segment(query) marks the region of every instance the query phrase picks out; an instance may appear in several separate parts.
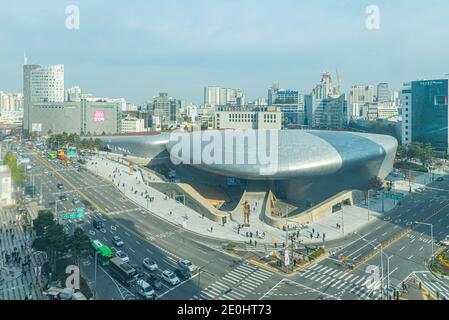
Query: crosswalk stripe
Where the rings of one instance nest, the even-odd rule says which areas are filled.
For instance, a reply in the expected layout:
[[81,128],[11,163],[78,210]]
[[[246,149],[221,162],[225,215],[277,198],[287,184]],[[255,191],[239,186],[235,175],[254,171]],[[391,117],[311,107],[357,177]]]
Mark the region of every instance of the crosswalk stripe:
[[333,271],[328,274],[328,275],[332,275],[338,272],[339,270],[338,269],[334,269]]
[[331,287],[335,287],[337,285],[341,282],[343,281],[341,280],[339,280],[337,281],[331,285]]
[[242,299],[246,296],[241,293],[235,290],[234,290],[232,291],[226,295],[233,297],[234,297],[238,299]]

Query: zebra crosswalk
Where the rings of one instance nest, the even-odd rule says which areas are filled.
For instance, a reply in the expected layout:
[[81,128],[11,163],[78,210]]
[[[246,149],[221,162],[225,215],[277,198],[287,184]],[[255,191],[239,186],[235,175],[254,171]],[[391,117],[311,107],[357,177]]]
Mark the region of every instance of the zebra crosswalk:
[[301,277],[315,282],[321,285],[320,288],[326,287],[337,291],[342,295],[348,293],[357,297],[362,300],[367,300],[371,299],[376,300],[380,299],[380,290],[373,290],[374,285],[370,282],[371,278],[364,276],[356,275],[352,273],[348,273],[344,270],[338,269],[323,265],[317,264],[299,272]]
[[198,295],[193,296],[190,300],[210,300],[214,299],[223,300],[241,300],[246,298],[249,294],[254,293],[254,290],[270,278],[274,274],[271,271],[263,269],[259,267],[244,263],[233,270],[201,291]]
[[436,295],[438,294],[439,298],[447,300],[449,300],[449,287],[442,282],[433,278],[429,276],[425,273],[423,273],[421,279],[423,283],[423,286],[432,292]]
[[[24,232],[20,225],[12,228],[14,237],[5,231],[10,226],[9,222],[18,219],[14,208],[4,208],[0,210],[0,225],[2,229],[0,233],[0,300],[21,300],[31,295],[32,299],[42,299],[42,292],[40,288],[41,283],[41,279],[36,275],[37,271],[36,266],[42,266],[45,260],[43,256],[38,254],[39,252],[30,251],[28,248],[30,241],[29,237]],[[32,267],[28,269],[24,274],[21,267],[10,262],[6,263],[4,254],[13,252],[13,248],[20,248],[24,245],[24,249],[19,251],[22,256],[29,254],[31,255]]]

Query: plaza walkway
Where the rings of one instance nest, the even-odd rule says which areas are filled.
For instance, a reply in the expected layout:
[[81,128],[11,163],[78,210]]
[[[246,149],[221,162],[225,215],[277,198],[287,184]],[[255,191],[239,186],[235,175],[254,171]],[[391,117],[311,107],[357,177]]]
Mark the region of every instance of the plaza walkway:
[[[126,197],[160,217],[172,223],[196,233],[219,239],[244,242],[253,244],[257,240],[258,250],[263,250],[262,244],[268,244],[271,248],[275,243],[279,245],[286,241],[286,233],[282,230],[271,227],[259,219],[264,201],[260,198],[248,199],[252,210],[250,218],[251,228],[238,228],[243,222],[243,215],[236,214],[232,221],[228,221],[224,226],[208,219],[183,204],[144,184],[145,179],[155,182],[164,183],[161,178],[147,170],[139,170],[131,176],[128,162],[124,161],[116,155],[110,160],[111,155],[101,154],[92,158],[86,165],[88,169],[114,184]],[[370,200],[370,209],[368,214],[368,207],[365,202],[355,206],[345,207],[340,211],[318,222],[312,223],[306,226],[290,226],[296,230],[298,238],[305,244],[317,244],[322,242],[324,236],[326,241],[336,240],[345,236],[376,220],[383,214],[382,209],[386,212],[394,208],[397,204],[396,200],[387,199],[383,200],[373,194]],[[408,195],[409,183],[398,178],[393,190]],[[426,175],[418,175],[412,186],[413,191],[421,187],[427,182],[431,179]],[[337,228],[337,224],[343,225],[343,228]],[[146,175],[144,180],[142,176],[142,172]]]

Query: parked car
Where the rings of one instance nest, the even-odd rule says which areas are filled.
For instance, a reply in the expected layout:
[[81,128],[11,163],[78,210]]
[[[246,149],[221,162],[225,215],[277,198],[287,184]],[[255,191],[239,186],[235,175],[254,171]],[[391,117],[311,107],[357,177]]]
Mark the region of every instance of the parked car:
[[180,280],[175,273],[169,270],[166,270],[162,272],[162,279],[166,282],[172,285],[173,286],[175,286],[180,283]]
[[63,190],[65,188],[63,184],[64,183],[59,183],[58,182],[57,187],[59,190]]
[[178,265],[183,269],[188,271],[189,272],[193,272],[198,268],[190,261],[185,259],[178,262]]
[[160,290],[162,287],[162,282],[160,277],[156,275],[151,274],[147,276],[147,280],[150,285],[156,290]]
[[62,193],[59,197],[60,201],[67,201],[68,199],[68,198],[66,194]]
[[444,178],[443,177],[439,177],[438,176],[437,181],[442,182],[440,181],[444,181]]
[[134,276],[137,280],[139,279],[143,279],[145,277],[145,273],[143,268],[142,267],[135,264],[131,264],[131,268],[132,266],[135,270],[135,272]]
[[115,256],[120,258],[124,261],[122,262],[129,262],[129,260],[130,262],[129,257],[125,252],[121,251],[117,251],[115,255]]
[[143,266],[150,271],[154,271],[158,270],[158,266],[156,262],[155,261],[148,259],[150,258],[145,258],[143,261]]
[[114,245],[114,246],[118,247],[122,247],[124,244],[123,240],[118,236],[114,236],[112,239],[112,241]]
[[178,278],[182,281],[186,281],[186,280],[190,279],[191,276],[189,272],[184,269],[178,268],[176,270],[175,268],[175,273]]
[[76,205],[80,203],[80,200],[78,198],[74,198],[72,201],[73,204]]

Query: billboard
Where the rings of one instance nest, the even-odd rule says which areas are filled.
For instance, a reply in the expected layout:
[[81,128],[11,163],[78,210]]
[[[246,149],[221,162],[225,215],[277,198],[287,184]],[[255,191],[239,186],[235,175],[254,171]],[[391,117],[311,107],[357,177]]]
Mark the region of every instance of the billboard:
[[94,111],[94,122],[104,122],[105,120],[105,113],[102,111]]
[[30,131],[37,132],[41,132],[42,130],[42,123],[32,123],[32,130]]

